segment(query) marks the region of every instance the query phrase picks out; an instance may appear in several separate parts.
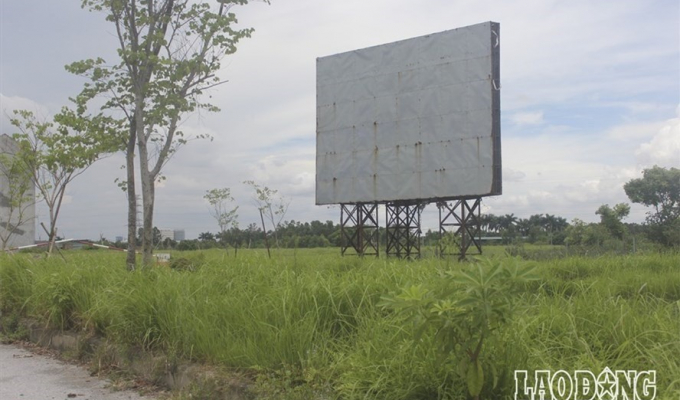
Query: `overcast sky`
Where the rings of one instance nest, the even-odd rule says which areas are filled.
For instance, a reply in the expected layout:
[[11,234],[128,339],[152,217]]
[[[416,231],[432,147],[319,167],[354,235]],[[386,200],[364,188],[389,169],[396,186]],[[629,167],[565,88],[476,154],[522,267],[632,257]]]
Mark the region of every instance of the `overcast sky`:
[[[596,222],[595,210],[601,205],[628,202],[622,187],[626,181],[641,176],[641,169],[655,165],[680,167],[680,3],[676,0],[628,0],[606,1],[578,0],[476,0],[272,0],[271,6],[259,1],[234,9],[242,27],[255,27],[255,34],[241,43],[238,52],[223,61],[222,79],[230,81],[209,93],[220,113],[198,113],[186,118],[182,129],[189,134],[211,134],[215,141],[195,140],[180,150],[163,171],[167,179],[157,189],[155,227],[186,230],[187,238],[195,238],[201,232],[218,230],[202,195],[210,188],[230,187],[240,206],[241,227],[259,219],[244,180],[253,180],[278,190],[291,201],[286,220],[339,220],[339,208],[314,206],[315,174],[315,58],[489,21],[501,23],[501,73],[503,196],[485,198],[483,211],[525,217],[542,212]],[[29,109],[48,119],[81,90],[83,80],[64,71],[64,64],[98,56],[114,62],[116,43],[112,26],[99,14],[80,10],[80,0],[46,1],[0,0],[0,101],[2,133],[14,133],[5,115],[15,109]],[[125,176],[121,154],[97,162],[71,185],[60,220],[60,237],[113,239],[126,233],[126,197],[113,181]],[[634,205],[628,221],[643,222],[646,209]],[[430,210],[424,220],[425,227],[436,227]],[[40,208],[40,220],[47,222],[46,211]]]

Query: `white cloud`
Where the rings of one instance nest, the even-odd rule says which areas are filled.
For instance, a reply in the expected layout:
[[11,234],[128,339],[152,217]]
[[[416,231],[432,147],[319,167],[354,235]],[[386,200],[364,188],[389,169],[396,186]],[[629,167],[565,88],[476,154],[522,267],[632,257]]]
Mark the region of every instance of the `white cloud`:
[[503,181],[512,182],[520,181],[526,177],[526,175],[524,172],[516,170],[509,168],[503,168]]
[[647,121],[649,122],[632,123],[615,126],[608,130],[607,134],[608,138],[619,141],[634,141],[638,142],[653,137],[666,123],[666,121]]
[[[234,9],[242,26],[255,27],[253,37],[240,42],[238,52],[224,60],[220,76],[229,82],[210,91],[211,101],[223,110],[218,113],[197,113],[186,120],[182,128],[188,135],[211,134],[215,141],[194,141],[180,150],[163,171],[167,178],[157,192],[157,226],[187,229],[187,238],[214,228],[202,197],[206,189],[229,186],[240,205],[241,225],[260,219],[250,202],[251,193],[241,182],[249,178],[277,189],[293,200],[287,219],[338,219],[338,209],[314,206],[315,146],[315,58],[491,20],[501,23],[502,113],[507,124],[503,128],[504,195],[483,200],[490,212],[526,216],[536,213],[550,213],[569,218],[596,219],[594,212],[601,204],[627,201],[621,185],[640,174],[640,166],[655,164],[673,166],[678,150],[678,122],[667,120],[677,105],[680,81],[679,3],[624,0],[614,2],[539,0],[454,2],[447,0],[431,0],[426,8],[410,0],[392,0],[324,2],[316,0],[290,0],[269,5],[258,2]],[[109,60],[115,46],[114,35],[101,14],[84,12],[77,4],[32,6],[27,2],[5,2],[0,17],[2,109],[34,108],[47,117],[81,89],[83,81],[64,72],[63,65],[70,61],[102,55]],[[112,181],[125,175],[119,168],[123,158],[117,156],[97,163],[74,183],[69,193],[73,202],[62,210],[65,234],[96,237],[102,232],[109,238],[126,232],[126,197]],[[644,213],[634,207],[629,220],[644,220]],[[60,19],[52,18],[58,8]]]
[[1,93],[0,94],[0,108],[4,114],[11,114],[12,110],[26,110],[31,111],[40,116],[46,116],[49,114],[46,107],[30,99],[18,96],[7,96]]
[[517,125],[538,125],[543,123],[543,111],[538,111],[536,112],[521,112],[513,114],[510,118],[513,123]]
[[635,153],[640,163],[649,167],[656,165],[664,167],[680,167],[680,107],[678,107],[678,117],[667,121],[665,125],[653,137],[649,142],[643,143],[639,146]]
[[313,152],[308,153],[298,153],[293,156],[268,156],[261,159],[255,164],[252,165],[250,171],[250,177],[257,183],[265,185],[278,190],[283,194],[287,196],[306,196],[308,199],[314,196],[315,186],[315,157]]
[[36,117],[40,120],[45,120],[49,118],[51,114],[49,108],[26,97],[16,96],[7,96],[0,92],[0,133],[10,134],[15,133],[16,129],[11,124],[9,119],[13,117],[13,110],[25,110],[33,112]]

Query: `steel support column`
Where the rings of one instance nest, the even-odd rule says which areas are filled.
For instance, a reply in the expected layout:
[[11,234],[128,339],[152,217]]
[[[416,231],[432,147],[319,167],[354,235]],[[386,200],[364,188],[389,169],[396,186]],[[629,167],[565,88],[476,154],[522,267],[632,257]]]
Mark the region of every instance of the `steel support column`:
[[[480,214],[481,204],[481,197],[468,199],[456,200],[455,203],[442,202],[438,202],[437,206],[439,210],[440,252],[441,255],[458,255],[461,260],[466,258],[469,254],[482,255],[481,238]],[[444,239],[450,236],[446,234],[453,234],[460,239],[457,244],[450,243],[449,240]],[[472,254],[467,250],[474,246]],[[455,247],[455,250],[450,247]]]
[[375,203],[359,203],[357,204],[341,204],[341,233],[342,241],[341,254],[344,256],[349,248],[354,249],[354,254],[359,256],[372,255],[379,256],[378,213],[378,205]]
[[420,235],[421,231],[420,227],[421,213],[422,208],[418,204],[388,203],[386,207],[386,252],[387,256],[393,255],[402,258],[420,258]]

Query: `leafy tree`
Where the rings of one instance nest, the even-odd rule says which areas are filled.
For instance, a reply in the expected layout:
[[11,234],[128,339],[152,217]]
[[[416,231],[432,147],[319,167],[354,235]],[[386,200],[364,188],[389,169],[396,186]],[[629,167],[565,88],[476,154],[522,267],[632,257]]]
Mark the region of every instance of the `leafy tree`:
[[[201,94],[221,83],[217,74],[221,67],[221,61],[227,55],[233,54],[239,41],[250,36],[253,29],[236,29],[237,18],[231,10],[234,5],[245,5],[249,0],[220,0],[215,2],[182,0],[81,0],[84,8],[105,13],[107,21],[111,22],[119,44],[118,52],[119,60],[111,64],[100,58],[76,62],[66,67],[70,72],[90,79],[75,101],[82,109],[96,97],[105,96],[106,100],[101,111],[122,116],[117,125],[121,147],[126,155],[127,178],[123,184],[128,196],[128,235],[130,243],[134,243],[137,211],[135,180],[135,155],[137,155],[141,181],[144,236],[142,240],[144,266],[152,263],[152,233],[155,198],[155,182],[162,178],[161,170],[178,148],[187,141],[179,127],[183,116],[199,109],[219,111],[214,105],[201,101]],[[130,270],[136,268],[135,245],[128,247],[127,265]]]
[[[152,240],[151,245],[154,247],[151,249],[158,247],[162,242],[162,236],[160,231],[157,227],[153,227],[152,232]],[[139,226],[137,234],[137,242],[138,244],[143,246],[144,228]]]
[[566,219],[549,214],[545,214],[545,216],[542,220],[542,224],[544,231],[548,234],[549,242],[551,245],[555,243],[555,234],[565,229],[568,224],[567,223]]
[[235,256],[239,247],[246,241],[247,237],[247,231],[239,229],[237,226],[234,226],[229,229],[221,232],[217,236],[221,244],[225,246],[230,243],[234,249]]
[[178,244],[176,248],[181,251],[186,251],[197,250],[199,247],[198,242],[195,240],[183,240]]
[[600,247],[612,236],[603,224],[587,223],[577,218],[574,218],[570,226],[565,229],[565,234],[566,236],[564,240],[567,245],[584,246],[595,246]]
[[203,232],[199,234],[198,239],[203,242],[214,241],[215,239],[215,235],[210,232]]
[[232,208],[230,204],[235,200],[230,194],[230,188],[214,188],[216,189],[207,190],[204,196],[211,206],[210,214],[216,221],[220,230],[219,235],[226,239],[225,234],[230,228],[238,228],[237,214],[238,206]]
[[177,246],[177,242],[173,239],[169,238],[165,238],[162,243],[162,247],[165,249],[172,249],[176,247]]
[[586,224],[582,219],[574,218],[569,226],[566,230],[566,236],[565,243],[568,245],[578,245],[582,243],[586,228]]
[[152,236],[152,241],[154,248],[158,247],[161,244],[162,240],[162,236],[160,231],[157,227],[153,227]]
[[624,203],[619,203],[612,208],[606,204],[599,207],[595,214],[599,215],[601,219],[601,223],[614,238],[621,240],[623,239],[627,229],[622,221],[622,219],[628,216],[630,211],[630,206]]
[[643,204],[648,207],[655,209],[647,214],[647,222],[650,226],[650,238],[666,246],[680,245],[680,169],[676,168],[665,169],[657,166],[644,170],[642,178],[633,179],[624,185],[624,189],[631,202]]
[[521,236],[529,236],[532,230],[532,226],[529,220],[530,219],[527,219],[519,218],[516,225],[518,231]]
[[35,204],[35,200],[31,190],[33,186],[32,176],[31,172],[27,169],[25,164],[11,151],[7,153],[0,153],[0,182],[2,183],[3,193],[0,193],[0,207],[4,208],[7,220],[4,221],[0,220],[0,251],[6,250],[13,236],[17,234],[21,235],[25,232],[20,227],[27,223],[32,222],[34,217],[31,209]]
[[547,214],[538,214],[532,215],[528,218],[518,218],[511,214],[499,216],[492,214],[486,214],[481,216],[480,221],[482,232],[488,236],[494,236],[500,234],[504,242],[511,242],[519,236],[531,243],[541,242],[553,244],[563,244],[565,237],[565,230],[569,225],[566,219],[558,216]]
[[501,235],[502,241],[505,244],[510,244],[516,241],[517,241],[518,232],[516,226],[517,225],[510,225],[506,228],[505,228],[501,231]]
[[512,227],[514,227],[518,220],[518,218],[514,216],[513,212],[512,214],[507,214],[503,216],[498,217],[498,224],[501,230],[509,229]]
[[85,121],[76,117],[74,111],[64,108],[55,118],[55,122],[40,122],[30,111],[15,110],[10,122],[19,131],[12,136],[20,148],[14,156],[22,162],[40,196],[45,202],[49,210],[48,245],[48,256],[52,252],[57,235],[57,222],[67,186],[78,176],[86,170],[104,153],[111,151],[111,143],[108,138],[112,125],[109,119],[102,117],[95,117]]
[[592,223],[587,225],[585,230],[583,236],[581,244],[587,246],[602,247],[607,240],[611,238],[611,235],[607,229],[601,224]]
[[252,247],[253,242],[253,238],[257,238],[259,236],[260,228],[258,228],[257,224],[253,223],[252,223],[250,224],[249,224],[246,230],[245,235],[248,244],[248,248]]
[[510,243],[517,237],[517,232],[516,225],[519,219],[513,215],[515,214],[506,214],[506,215],[498,217],[498,226],[503,239],[503,243]]

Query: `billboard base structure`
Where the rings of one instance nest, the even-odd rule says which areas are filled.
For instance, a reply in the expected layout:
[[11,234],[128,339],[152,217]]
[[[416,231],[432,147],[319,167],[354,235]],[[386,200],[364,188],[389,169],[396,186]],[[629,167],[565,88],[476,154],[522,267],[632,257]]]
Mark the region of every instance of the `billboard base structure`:
[[379,253],[378,214],[378,207],[377,203],[359,203],[355,204],[341,204],[341,235],[343,242],[341,250],[343,257],[350,248],[354,250],[353,254],[358,256],[373,255],[378,257]]
[[392,255],[401,258],[410,258],[412,259],[420,257],[420,223],[422,206],[419,204],[397,202],[386,204],[386,256]]
[[[443,202],[438,202],[437,206],[439,210],[439,222],[440,240],[439,251],[440,255],[458,255],[460,260],[465,259],[467,255],[482,255],[481,238],[480,214],[481,204],[481,197],[474,198],[457,200],[453,203]],[[453,239],[449,234],[461,237],[459,243],[452,243]],[[452,252],[455,248],[459,252]],[[472,252],[468,252],[471,248]]]

